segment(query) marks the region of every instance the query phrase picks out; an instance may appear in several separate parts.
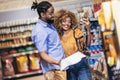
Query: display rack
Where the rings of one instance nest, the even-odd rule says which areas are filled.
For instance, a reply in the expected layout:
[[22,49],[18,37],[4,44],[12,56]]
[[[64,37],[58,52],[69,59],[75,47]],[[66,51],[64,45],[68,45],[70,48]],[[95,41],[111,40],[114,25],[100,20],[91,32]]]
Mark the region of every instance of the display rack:
[[[30,19],[28,24],[28,21],[23,21],[23,25],[21,22],[21,21],[16,24],[12,24],[17,22],[11,22],[1,23],[0,28],[0,49],[1,63],[2,65],[1,66],[3,75],[2,79],[5,80],[17,79],[29,76],[40,74],[42,74],[42,72],[39,62],[40,60],[39,55],[37,49],[36,49],[34,44],[32,43],[31,36],[32,29],[36,22],[34,21],[36,20],[30,21]],[[8,67],[11,66],[12,68]],[[27,62],[24,62],[25,61]]]
[[114,1],[108,1],[104,2],[101,4],[102,8],[100,12],[98,14],[99,23],[100,23],[102,30],[101,28],[102,32],[102,40],[104,45],[103,45],[105,50],[105,54],[107,63],[108,73],[109,80],[120,80],[120,39],[119,34],[120,36],[120,30],[119,32],[120,28],[119,24],[120,22],[119,16],[120,12],[119,9],[120,5],[120,1],[114,0],[116,1],[112,0]]
[[13,76],[11,76],[3,77],[3,80],[12,80],[21,79],[27,77],[36,76],[37,75],[41,75],[42,73],[42,71],[38,71],[34,72],[26,73],[21,74],[17,74]]
[[91,26],[90,25],[91,31],[91,37],[92,35],[91,45],[87,47],[88,50],[91,56],[89,58],[89,63],[91,68],[93,79],[94,80],[108,80],[108,78],[107,74],[108,74],[106,61],[105,58],[104,50],[103,43],[102,44],[103,40],[102,42],[101,28],[98,22],[98,19],[96,18],[90,18],[90,22]]

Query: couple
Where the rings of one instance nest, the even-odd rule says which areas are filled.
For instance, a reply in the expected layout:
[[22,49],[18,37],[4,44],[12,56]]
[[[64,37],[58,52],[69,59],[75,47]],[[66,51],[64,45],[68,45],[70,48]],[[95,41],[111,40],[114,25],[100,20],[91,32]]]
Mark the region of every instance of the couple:
[[[54,8],[50,2],[46,1],[39,2],[41,3],[34,2],[31,8],[32,9],[37,9],[37,12],[39,16],[39,19],[37,23],[34,27],[32,31],[32,40],[35,44],[39,52],[41,60],[40,62],[45,80],[92,80],[90,70],[87,64],[87,60],[88,59],[84,58],[78,63],[74,65],[69,66],[69,69],[66,71],[61,71],[60,70],[60,61],[66,57],[71,55],[73,53],[77,52],[77,48],[75,39],[74,39],[72,26],[74,26],[77,24],[77,20],[74,14],[74,13],[71,12],[66,10],[59,10],[54,16]],[[90,32],[89,21],[85,19],[83,21],[86,25],[87,31],[89,36]],[[78,29],[76,29],[76,34],[77,36],[81,36],[84,34]],[[79,39],[80,47],[82,47],[81,43],[83,42],[83,39]],[[52,22],[53,23],[54,21],[54,26],[53,26]],[[67,72],[67,76],[66,78],[66,73]],[[89,45],[89,40],[88,43]]]

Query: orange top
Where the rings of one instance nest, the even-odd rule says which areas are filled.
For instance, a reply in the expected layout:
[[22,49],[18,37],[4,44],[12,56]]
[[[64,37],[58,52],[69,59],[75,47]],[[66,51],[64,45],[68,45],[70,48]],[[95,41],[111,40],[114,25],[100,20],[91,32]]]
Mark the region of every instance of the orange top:
[[[77,49],[76,42],[74,37],[73,30],[72,29],[68,32],[69,33],[64,36],[62,36],[61,41],[63,48],[65,52],[66,57],[69,56],[77,51]],[[80,37],[84,35],[83,34],[81,30],[79,29],[75,29],[75,35],[76,37]],[[80,44],[83,40],[83,39],[82,37],[79,41]]]

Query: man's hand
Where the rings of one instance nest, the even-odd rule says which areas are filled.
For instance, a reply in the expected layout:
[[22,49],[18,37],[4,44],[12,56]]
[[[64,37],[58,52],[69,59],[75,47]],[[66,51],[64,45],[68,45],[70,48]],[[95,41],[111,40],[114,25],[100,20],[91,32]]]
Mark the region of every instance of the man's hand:
[[57,61],[57,65],[59,65],[60,67],[61,63],[61,59],[60,61]]

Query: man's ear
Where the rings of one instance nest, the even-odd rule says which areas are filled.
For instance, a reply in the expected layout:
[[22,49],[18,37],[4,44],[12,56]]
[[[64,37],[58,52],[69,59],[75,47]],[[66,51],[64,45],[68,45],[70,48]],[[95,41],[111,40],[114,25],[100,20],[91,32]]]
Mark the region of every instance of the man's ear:
[[42,12],[40,13],[41,17],[45,17],[45,13]]

